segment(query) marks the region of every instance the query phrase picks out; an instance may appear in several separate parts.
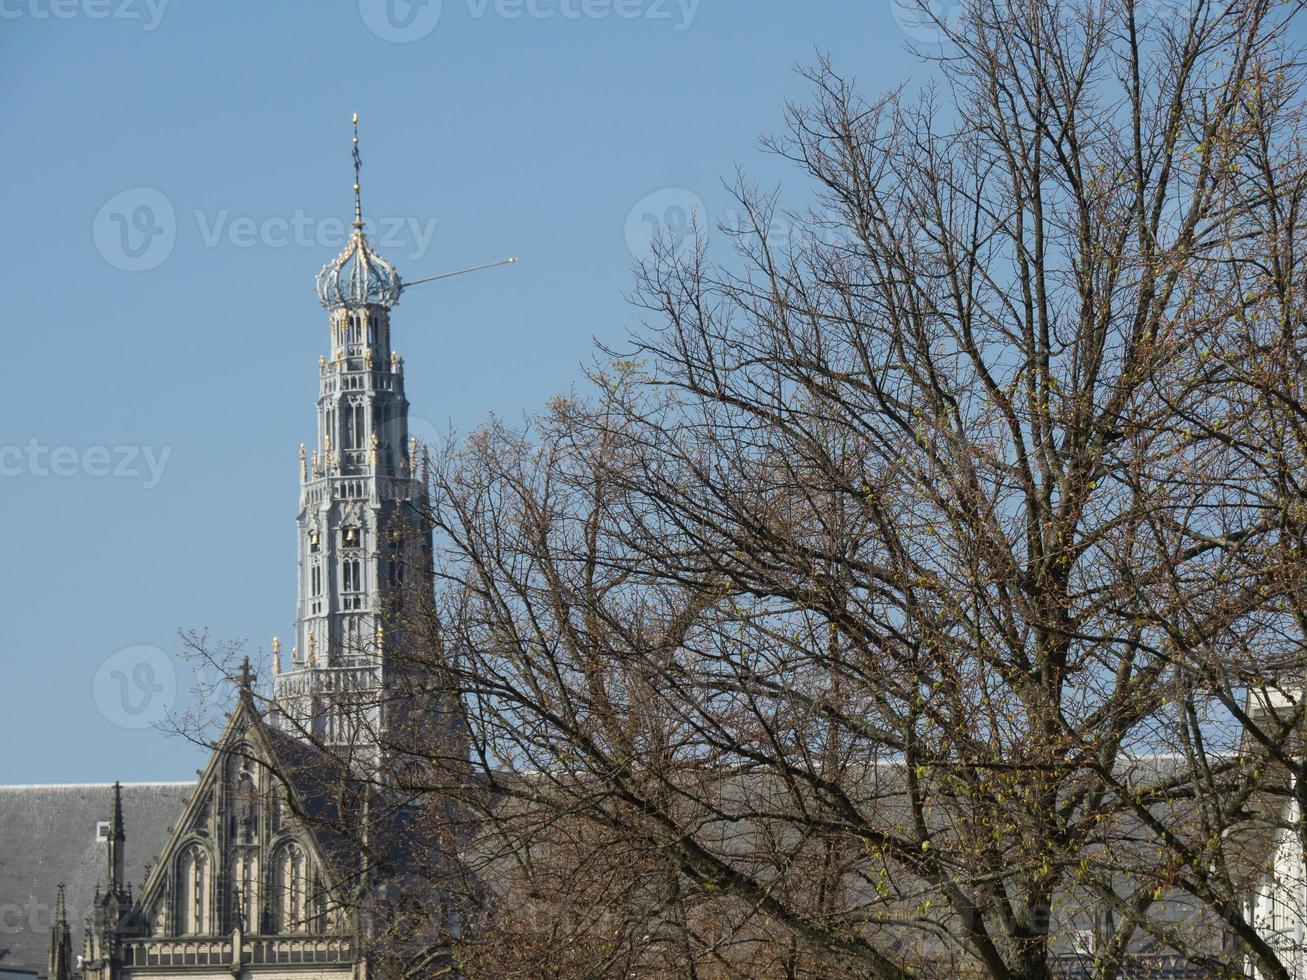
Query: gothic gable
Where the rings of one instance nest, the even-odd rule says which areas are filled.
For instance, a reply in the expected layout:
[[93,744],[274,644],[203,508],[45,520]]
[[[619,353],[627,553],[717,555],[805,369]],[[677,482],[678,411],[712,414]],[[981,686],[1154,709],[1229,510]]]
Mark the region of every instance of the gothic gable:
[[332,900],[334,881],[316,833],[300,815],[306,812],[284,764],[270,741],[271,734],[247,698],[242,697],[145,884],[138,906],[151,937],[222,936],[238,928],[246,935],[297,935],[339,932],[344,914]]

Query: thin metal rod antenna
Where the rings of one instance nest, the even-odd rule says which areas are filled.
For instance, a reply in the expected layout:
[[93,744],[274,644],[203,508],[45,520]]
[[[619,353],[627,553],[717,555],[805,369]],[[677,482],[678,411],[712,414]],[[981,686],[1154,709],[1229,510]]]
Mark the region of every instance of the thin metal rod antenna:
[[407,280],[403,282],[404,288],[435,281],[447,279],[474,272],[506,265],[516,264],[518,260],[515,256],[506,259],[442,274],[435,275],[414,280]]

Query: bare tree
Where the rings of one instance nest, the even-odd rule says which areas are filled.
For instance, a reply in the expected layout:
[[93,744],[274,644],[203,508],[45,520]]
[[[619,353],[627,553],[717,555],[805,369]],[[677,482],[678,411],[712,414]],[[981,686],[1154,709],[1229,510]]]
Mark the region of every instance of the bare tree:
[[1148,5],[1125,0],[973,0],[947,22],[933,86],[867,99],[826,60],[807,73],[815,94],[766,145],[795,164],[812,197],[783,242],[769,235],[780,199],[741,180],[734,189],[746,219],[724,259],[668,243],[638,273],[648,324],[592,374],[593,393],[558,399],[521,431],[492,422],[433,461],[430,514],[439,545],[435,585],[412,575],[411,644],[396,649],[401,726],[360,736],[385,743],[379,770],[336,769],[342,814],[381,800],[405,819],[382,846],[373,816],[344,828],[389,877],[346,894],[392,975],[544,976],[833,977],[1122,975],[1142,958],[1178,959],[1209,975],[1286,977],[1302,946],[1270,932],[1247,897],[1282,834],[1307,841],[1302,725],[1307,615],[1304,370],[1302,76],[1289,33],[1301,5],[1255,0]]
[[[816,98],[790,108],[788,132],[768,143],[811,179],[815,199],[786,242],[768,237],[778,199],[741,181],[735,256],[714,264],[703,246],[664,250],[641,271],[638,299],[653,315],[587,398],[560,399],[524,433],[491,425],[437,466],[433,516],[444,547],[438,614],[444,675],[461,693],[480,779],[466,804],[483,812],[488,870],[514,860],[524,889],[561,828],[575,842],[562,867],[580,870],[593,852],[619,855],[610,883],[638,867],[621,908],[625,950],[637,919],[650,937],[623,971],[897,976],[931,973],[1043,978],[1072,962],[1100,977],[1117,976],[1132,956],[1177,954],[1212,975],[1288,976],[1285,946],[1269,940],[1244,900],[1295,783],[1303,669],[1301,72],[1287,37],[1297,4],[1198,2],[1164,10],[1128,3],[976,2],[950,23],[936,86],[867,100],[825,61],[809,74]],[[1288,710],[1250,714],[1248,694],[1273,690]],[[593,915],[586,929],[604,953],[608,916]]]

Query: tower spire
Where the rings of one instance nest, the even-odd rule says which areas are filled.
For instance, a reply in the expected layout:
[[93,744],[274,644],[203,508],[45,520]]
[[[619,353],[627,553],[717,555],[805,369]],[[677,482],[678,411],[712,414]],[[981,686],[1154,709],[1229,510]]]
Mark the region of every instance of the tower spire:
[[361,207],[361,161],[358,131],[358,112],[353,112],[353,134],[352,155],[354,170],[354,181],[353,185],[355,209],[353,228],[361,230],[363,226]]
[[51,931],[51,941],[48,962],[48,977],[52,980],[71,980],[73,967],[71,939],[71,932],[66,913],[65,892],[65,884],[58,884],[55,913]]
[[125,831],[124,826],[120,782],[113,783],[113,807],[108,837],[108,863],[109,891],[117,895],[125,885],[124,862]]

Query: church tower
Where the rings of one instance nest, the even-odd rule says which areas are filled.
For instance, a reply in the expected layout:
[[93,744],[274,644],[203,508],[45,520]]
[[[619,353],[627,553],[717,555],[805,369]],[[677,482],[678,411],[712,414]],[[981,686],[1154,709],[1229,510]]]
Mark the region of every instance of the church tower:
[[317,275],[317,291],[328,318],[330,349],[318,362],[317,437],[312,449],[300,445],[300,509],[298,519],[298,602],[294,642],[284,671],[274,644],[274,695],[281,729],[307,736],[366,766],[398,716],[395,692],[405,649],[410,648],[422,610],[421,590],[431,586],[431,531],[425,520],[427,497],[414,443],[409,440],[403,361],[391,344],[391,313],[404,287],[394,267],[377,253],[365,234],[360,195],[357,113],[354,117],[354,216],[352,232],[344,250]]

